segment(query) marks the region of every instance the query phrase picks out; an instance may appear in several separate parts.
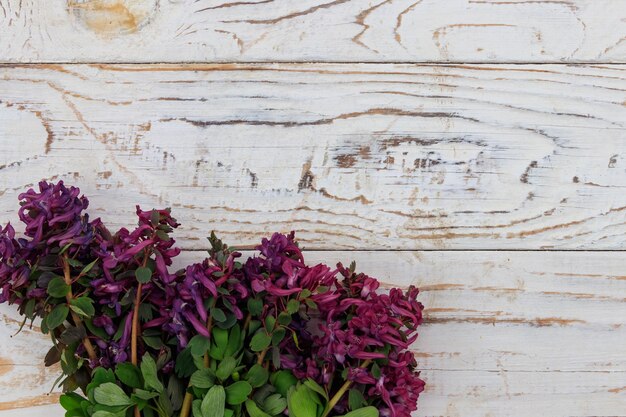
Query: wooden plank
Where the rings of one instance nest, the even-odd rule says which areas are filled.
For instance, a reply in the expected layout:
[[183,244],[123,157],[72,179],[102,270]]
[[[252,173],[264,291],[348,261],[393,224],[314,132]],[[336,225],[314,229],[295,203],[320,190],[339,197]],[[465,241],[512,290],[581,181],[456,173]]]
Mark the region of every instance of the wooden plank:
[[626,230],[626,128],[626,66],[547,66],[543,65],[451,66],[306,64],[226,65],[152,65],[106,66],[72,65],[5,66],[0,68],[0,207],[4,219],[15,219],[15,195],[42,178],[63,179],[79,185],[92,201],[91,210],[115,227],[134,223],[134,206],[172,206],[183,227],[177,232],[187,248],[203,247],[206,234],[213,228],[227,240],[243,245],[252,245],[270,230],[296,230],[306,248],[325,249],[623,249]]
[[[624,277],[625,261],[618,254],[607,252],[466,252],[462,251],[394,252],[368,252],[314,251],[305,254],[309,263],[356,260],[360,269],[380,278],[385,287],[418,284],[422,289],[421,298],[426,307],[426,323],[414,348],[427,383],[427,390],[420,400],[419,416],[445,416],[621,415],[625,409],[626,335],[623,319],[626,315],[626,281]],[[0,351],[5,358],[0,366],[0,392],[4,393],[0,402],[0,416],[39,416],[43,409],[50,417],[63,416],[58,407],[15,409],[24,405],[53,403],[57,397],[45,395],[57,370],[45,371],[39,365],[48,344],[45,338],[27,330],[10,340],[6,335],[14,332],[17,326],[16,314],[11,307],[1,306],[4,324],[0,329]],[[205,254],[194,251],[184,253],[177,259],[177,267],[201,260]],[[31,381],[38,377],[41,384],[33,389]]]
[[1,60],[5,62],[257,62],[261,61],[420,62],[603,62],[624,63],[626,55],[626,3],[622,0],[449,0],[253,0],[247,1],[201,0],[162,1],[156,0],[73,0],[50,2],[44,9],[37,0],[1,0],[0,5],[0,23],[3,35],[0,39]]

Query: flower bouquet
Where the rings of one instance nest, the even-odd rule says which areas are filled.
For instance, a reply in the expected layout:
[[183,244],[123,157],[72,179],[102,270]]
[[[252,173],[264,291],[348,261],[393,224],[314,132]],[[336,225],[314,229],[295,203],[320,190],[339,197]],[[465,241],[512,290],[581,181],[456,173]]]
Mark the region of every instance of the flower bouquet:
[[62,373],[57,382],[64,392],[59,401],[69,417],[189,417],[267,417],[287,415],[291,417],[409,417],[424,387],[409,346],[416,340],[423,307],[417,300],[417,288],[378,293],[379,282],[349,266],[307,265],[293,235],[276,234],[261,242],[255,255],[246,260],[212,234],[207,259],[175,272],[171,270],[172,261],[180,252],[170,235],[178,225],[168,209],[144,211],[137,207],[138,227],[110,232],[100,219],[90,220],[86,212],[88,201],[77,188],[41,181],[38,191],[31,189],[20,195],[19,219],[25,224],[24,237],[18,237],[10,224],[0,230],[0,301],[17,305],[25,323],[41,319],[41,331],[50,337],[52,346],[44,359],[47,366],[60,362]]

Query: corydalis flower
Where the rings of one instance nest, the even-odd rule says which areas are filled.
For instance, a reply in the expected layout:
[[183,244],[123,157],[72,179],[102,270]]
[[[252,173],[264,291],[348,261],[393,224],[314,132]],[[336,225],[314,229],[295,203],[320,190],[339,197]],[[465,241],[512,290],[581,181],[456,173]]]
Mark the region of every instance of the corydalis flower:
[[379,377],[375,379],[375,385],[369,388],[367,393],[370,395],[381,395],[385,405],[380,408],[380,415],[384,417],[411,417],[411,413],[417,409],[417,403],[419,395],[424,389],[425,385],[424,381],[419,378],[419,372],[414,371],[416,363],[412,353],[408,352],[401,354],[392,354],[390,357],[390,365],[381,368]]
[[270,296],[278,297],[289,296],[305,290],[314,291],[318,286],[329,284],[334,279],[335,271],[322,264],[311,267],[305,265],[303,256],[294,239],[295,235],[293,231],[288,235],[276,233],[269,239],[263,239],[261,244],[255,248],[260,251],[261,256],[249,258],[245,265],[246,276],[250,280],[251,286],[255,293],[267,292]]
[[[238,252],[232,252],[213,235],[210,239],[213,248],[210,252],[210,257],[201,262],[187,266],[181,276],[177,278],[175,289],[176,297],[171,304],[164,303],[159,311],[159,317],[147,323],[146,327],[162,326],[164,330],[177,337],[179,349],[185,348],[192,334],[197,334],[211,338],[209,327],[213,325],[213,319],[209,319],[211,314],[218,313],[219,319],[230,315],[236,320],[242,320],[244,316],[242,309],[251,295],[251,291],[241,269],[241,265],[235,261],[242,255]],[[219,325],[219,320],[215,318],[215,324]]]
[[[418,394],[423,390],[424,383],[414,370],[416,365],[413,354],[406,349],[417,339],[416,328],[421,324],[423,305],[417,301],[418,289],[412,286],[405,292],[399,289],[393,289],[387,294],[378,294],[379,283],[376,279],[354,271],[355,264],[347,268],[338,263],[337,270],[344,279],[334,279],[327,290],[318,292],[311,297],[318,305],[318,312],[313,321],[318,323],[319,331],[312,336],[310,356],[297,364],[294,373],[299,377],[311,377],[321,384],[327,383],[328,374],[334,375],[347,371],[347,378],[367,393],[385,417],[408,417],[416,408]],[[369,366],[379,360],[385,360],[387,364],[374,376]],[[348,411],[347,401],[340,401],[335,407],[335,412],[344,413]],[[310,359],[315,359],[321,373],[310,372]]]
[[93,238],[93,225],[89,225],[88,216],[83,214],[89,203],[85,196],[80,196],[80,190],[75,187],[65,187],[63,181],[54,184],[43,181],[39,183],[39,192],[31,189],[19,195],[21,207],[18,212],[20,219],[26,225],[24,234],[32,239],[27,245],[31,247],[45,241],[47,245],[57,243],[61,246],[71,243],[82,245],[89,243]]
[[29,283],[29,270],[27,266],[23,265],[22,258],[28,253],[19,244],[15,237],[15,229],[9,224],[2,229],[0,227],[0,304],[7,301],[20,303],[21,299],[18,297],[11,298],[11,293],[16,293],[26,289]]
[[[159,210],[143,211],[137,206],[138,225],[132,232],[123,227],[112,236],[103,226],[97,236],[98,243],[94,250],[95,255],[102,260],[103,275],[92,281],[91,285],[94,289],[94,294],[99,297],[99,303],[111,307],[119,315],[122,309],[121,302],[124,295],[136,287],[136,279],[133,271],[145,265],[149,262],[154,264],[154,269],[163,287],[173,282],[175,276],[169,272],[168,268],[172,263],[172,259],[180,253],[180,248],[174,247],[175,241],[167,235],[179,224],[172,218],[169,210]],[[149,297],[155,289],[154,282],[150,281],[143,286],[144,297]]]

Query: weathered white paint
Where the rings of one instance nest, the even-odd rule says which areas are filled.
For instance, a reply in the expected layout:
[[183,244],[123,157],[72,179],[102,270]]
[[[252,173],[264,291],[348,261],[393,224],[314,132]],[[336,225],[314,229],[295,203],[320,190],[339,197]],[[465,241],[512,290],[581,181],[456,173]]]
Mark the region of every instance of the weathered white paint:
[[[308,262],[348,262],[356,258],[358,268],[380,278],[387,286],[416,284],[422,288],[421,298],[426,308],[427,321],[414,348],[428,386],[420,401],[419,416],[550,415],[619,415],[624,409],[626,382],[626,331],[622,320],[626,315],[624,263],[617,254],[602,252],[392,252],[306,252]],[[11,307],[4,306],[0,308],[5,325],[0,327],[0,391],[4,393],[0,402],[0,410],[31,404],[55,403],[57,396],[46,396],[58,370],[45,370],[40,364],[49,344],[45,337],[27,330],[10,340],[5,334],[16,332],[17,316]],[[179,266],[203,259],[203,252],[184,252],[175,263]],[[40,407],[29,411],[0,411],[1,416],[40,416]],[[63,416],[59,406],[44,408],[50,417]]]
[[497,65],[488,66],[291,64],[226,65],[189,65],[111,66],[67,65],[7,66],[0,69],[0,138],[0,214],[13,220],[17,193],[42,178],[63,179],[78,184],[91,199],[94,212],[115,226],[126,225],[136,202],[145,207],[170,206],[183,225],[178,234],[185,248],[201,247],[209,228],[214,228],[228,240],[250,246],[269,230],[298,231],[305,248],[344,249],[623,249],[626,230],[626,66]]
[[626,2],[622,0],[323,0],[262,0],[240,1],[214,0],[65,0],[46,2],[44,7],[40,0],[0,0],[0,60],[6,62],[157,62],[248,61],[467,62],[626,62]]

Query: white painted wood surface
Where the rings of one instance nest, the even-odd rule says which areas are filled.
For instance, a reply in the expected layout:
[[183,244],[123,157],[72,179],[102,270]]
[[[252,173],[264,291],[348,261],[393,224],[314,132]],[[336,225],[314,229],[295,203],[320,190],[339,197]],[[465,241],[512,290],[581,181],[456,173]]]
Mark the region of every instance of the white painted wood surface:
[[[357,261],[360,267],[391,286],[420,285],[427,319],[415,348],[427,385],[416,416],[626,416],[626,261],[624,257],[626,217],[626,0],[68,0],[62,1],[0,0],[0,64],[0,99],[0,221],[15,221],[16,194],[41,179],[63,179],[80,186],[91,201],[90,210],[114,227],[132,224],[134,203],[147,207],[172,206],[183,226],[176,234],[184,252],[178,264],[201,258],[206,235],[213,228],[227,241],[248,248],[269,232],[296,230],[311,261]],[[19,324],[13,307],[0,306],[0,417],[61,417],[57,391],[48,394],[58,371],[40,366],[49,342],[36,332],[27,330],[11,339]]]
[[526,65],[454,66],[298,64],[225,65],[186,65],[115,66],[71,65],[6,66],[0,69],[0,136],[0,213],[14,219],[15,195],[41,178],[64,179],[81,185],[102,218],[114,225],[125,225],[136,202],[148,207],[172,205],[183,226],[180,233],[184,248],[203,247],[207,228],[214,227],[227,240],[250,246],[270,230],[297,230],[307,249],[623,249],[626,221],[626,67],[618,65],[568,66]]
[[456,62],[626,62],[626,2],[622,0],[274,0],[69,0],[43,2],[39,0],[0,0],[0,60],[11,62],[150,62],[257,61]]
[[[624,262],[613,252],[527,252],[405,251],[369,252],[315,251],[305,255],[310,262],[347,262],[355,258],[360,269],[380,278],[385,284],[404,287],[414,283],[421,287],[427,320],[414,347],[428,388],[420,400],[419,416],[545,415],[549,416],[584,415],[618,415],[625,409],[626,371],[626,328],[622,325],[626,312]],[[39,362],[47,350],[48,341],[37,333],[26,330],[11,339],[6,337],[17,329],[16,314],[4,305],[0,310],[5,324],[0,330],[0,392],[6,392],[0,401],[1,417],[23,415],[24,410],[7,411],[25,405],[55,403],[56,394],[47,395],[57,370],[46,370]],[[44,408],[32,408],[33,415],[63,416],[59,406],[50,405]],[[178,266],[200,260],[204,252],[183,252],[177,262]]]

